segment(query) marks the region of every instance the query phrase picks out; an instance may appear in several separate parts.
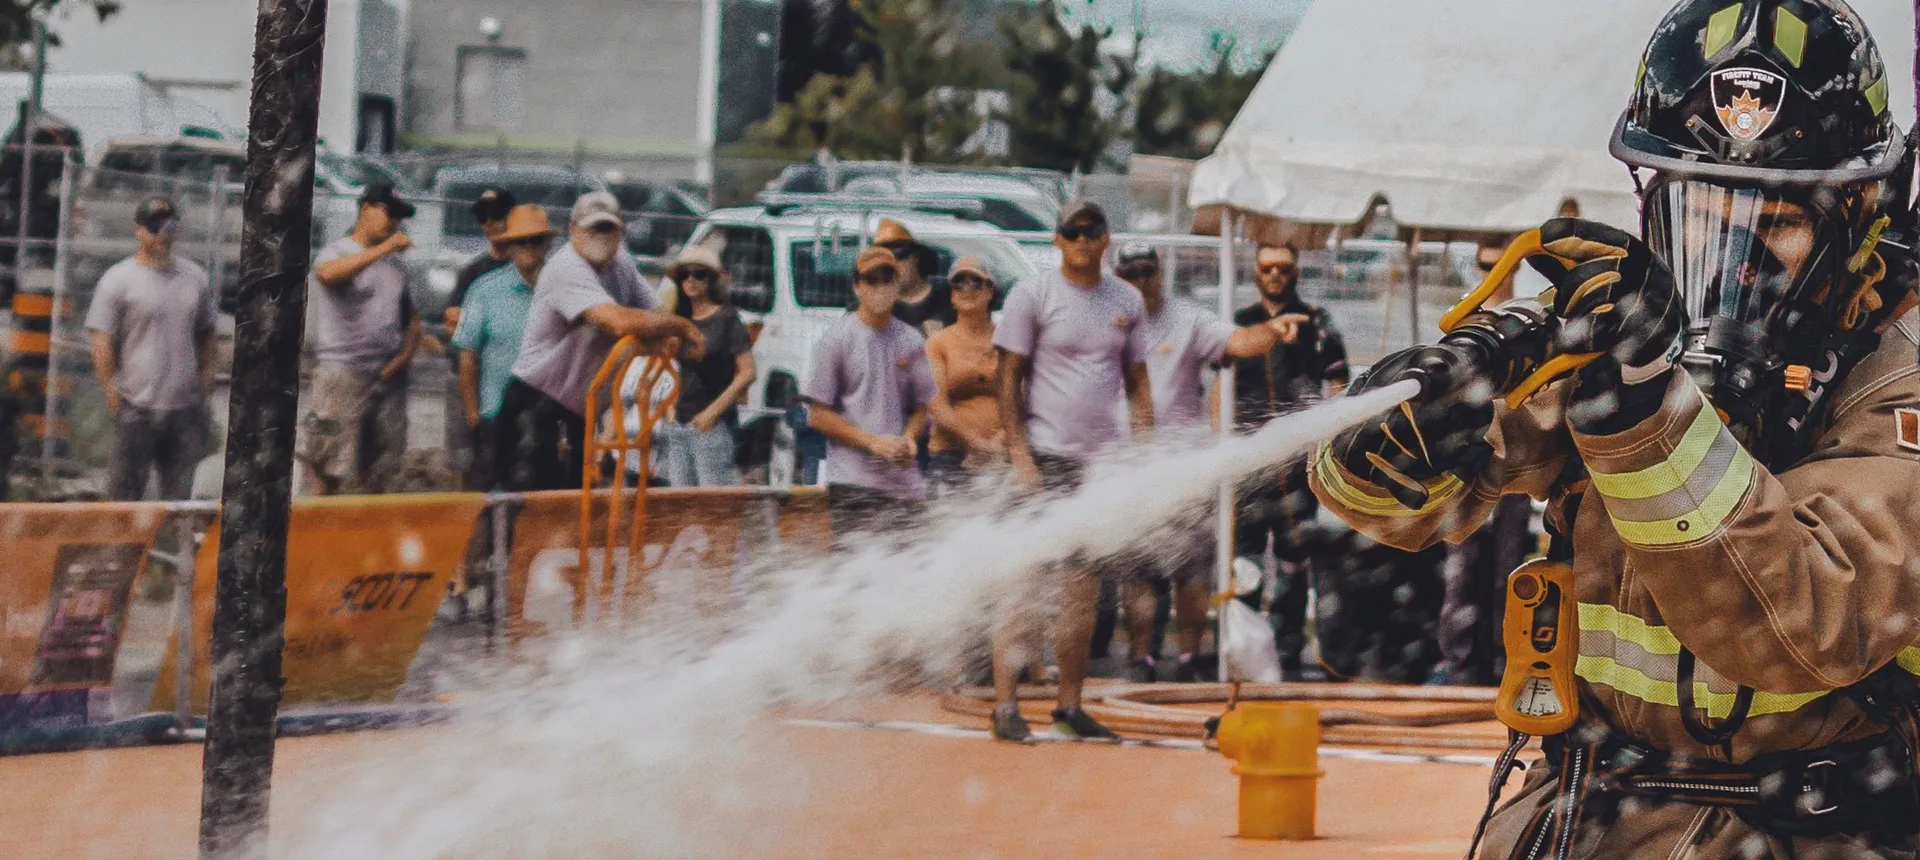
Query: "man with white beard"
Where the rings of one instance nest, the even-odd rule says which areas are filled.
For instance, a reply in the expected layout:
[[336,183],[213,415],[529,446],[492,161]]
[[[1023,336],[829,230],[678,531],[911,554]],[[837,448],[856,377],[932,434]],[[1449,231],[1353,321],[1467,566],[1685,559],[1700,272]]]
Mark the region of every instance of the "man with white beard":
[[583,478],[584,412],[588,387],[620,337],[655,338],[676,337],[693,346],[696,354],[704,347],[698,329],[686,318],[655,309],[658,301],[623,244],[625,227],[616,198],[604,191],[581,195],[572,209],[568,242],[553,253],[539,275],[522,343],[497,421],[500,445],[513,452],[506,488],[515,491],[579,488]]

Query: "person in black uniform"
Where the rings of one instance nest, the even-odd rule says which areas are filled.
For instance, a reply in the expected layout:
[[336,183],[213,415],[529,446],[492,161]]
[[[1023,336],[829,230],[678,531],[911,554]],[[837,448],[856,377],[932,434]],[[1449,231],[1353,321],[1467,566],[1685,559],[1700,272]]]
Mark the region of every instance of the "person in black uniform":
[[[1285,315],[1297,316],[1296,334],[1262,356],[1236,361],[1234,382],[1236,428],[1244,433],[1258,428],[1276,416],[1296,411],[1325,397],[1341,395],[1350,378],[1344,342],[1325,311],[1304,301],[1298,296],[1299,251],[1292,243],[1263,244],[1256,253],[1256,282],[1262,299],[1235,312],[1234,326],[1254,326]],[[1272,610],[1284,672],[1297,673],[1305,640],[1305,614],[1307,599],[1307,554],[1299,528],[1312,520],[1319,506],[1308,487],[1303,461],[1255,476],[1238,488],[1235,555],[1258,559],[1271,546],[1279,565],[1279,587]]]

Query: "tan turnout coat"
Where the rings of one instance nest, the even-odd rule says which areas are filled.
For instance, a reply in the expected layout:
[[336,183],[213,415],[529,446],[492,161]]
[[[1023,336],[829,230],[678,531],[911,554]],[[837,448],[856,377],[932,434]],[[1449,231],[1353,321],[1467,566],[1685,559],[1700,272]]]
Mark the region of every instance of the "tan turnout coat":
[[[1490,468],[1471,482],[1443,481],[1426,508],[1412,512],[1334,463],[1324,448],[1312,461],[1311,486],[1322,501],[1357,530],[1408,551],[1471,535],[1505,493],[1548,499],[1570,458],[1582,460],[1591,476],[1571,529],[1579,609],[1579,675],[1585,722],[1597,721],[1674,754],[1727,761],[1724,751],[1695,742],[1681,721],[1675,681],[1681,643],[1697,656],[1694,702],[1711,724],[1728,715],[1738,684],[1756,689],[1749,720],[1731,742],[1732,761],[1743,762],[1758,754],[1809,749],[1878,734],[1882,728],[1838,691],[1891,662],[1920,675],[1920,457],[1919,314],[1909,313],[1884,331],[1880,347],[1844,378],[1808,458],[1776,476],[1750,458],[1685,374],[1677,374],[1659,414],[1626,432],[1599,438],[1574,433],[1562,418],[1568,383],[1557,383],[1516,411],[1499,406],[1489,437],[1495,452]],[[1583,827],[1573,855],[1591,858],[1798,858],[1802,859],[1906,857],[1835,841],[1763,837],[1728,810],[1673,801],[1634,802],[1613,827]],[[1520,793],[1495,815],[1481,858],[1509,858],[1524,828],[1554,797],[1553,785],[1538,768]]]

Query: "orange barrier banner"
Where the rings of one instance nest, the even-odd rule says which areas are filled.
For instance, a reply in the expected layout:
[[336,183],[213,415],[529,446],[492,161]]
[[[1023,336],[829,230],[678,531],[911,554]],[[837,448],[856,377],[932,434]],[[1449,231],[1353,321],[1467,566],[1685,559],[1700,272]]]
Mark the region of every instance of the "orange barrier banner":
[[[636,576],[628,567],[626,524],[630,518],[632,491],[623,494],[620,510],[621,530],[612,552],[613,608],[625,620],[636,621],[648,606],[670,591],[676,600],[688,599],[703,612],[723,612],[740,556],[742,524],[752,507],[764,503],[755,493],[733,489],[679,488],[648,490],[643,559]],[[597,601],[607,554],[605,547],[608,490],[594,493],[590,561],[595,573],[583,578],[579,569],[579,524],[581,497],[577,491],[528,493],[515,521],[505,594],[506,629],[514,642],[572,629],[575,597],[584,579],[592,583],[590,618],[600,617]]]
[[[401,687],[465,550],[486,499],[480,494],[379,495],[296,499],[292,510],[288,551],[283,706],[391,702]],[[192,695],[195,713],[204,713],[210,687],[208,668],[219,533],[217,522],[203,541],[197,564]],[[173,710],[173,649],[170,645],[153,701],[154,710]]]
[[831,550],[832,542],[831,524],[825,489],[816,487],[797,487],[780,504],[777,517],[777,533],[781,553],[796,552],[810,554],[823,554]]
[[0,560],[0,733],[11,728],[61,728],[108,720],[114,664],[125,625],[130,593],[167,518],[163,505],[131,503],[0,504],[0,541],[6,548]]

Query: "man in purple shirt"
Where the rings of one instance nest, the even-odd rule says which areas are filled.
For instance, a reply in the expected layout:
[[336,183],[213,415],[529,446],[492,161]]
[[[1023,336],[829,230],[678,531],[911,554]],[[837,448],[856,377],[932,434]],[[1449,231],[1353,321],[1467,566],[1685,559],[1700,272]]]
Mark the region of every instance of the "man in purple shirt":
[[856,532],[897,527],[908,520],[925,492],[915,463],[934,387],[923,335],[892,315],[899,296],[900,264],[890,250],[876,245],[864,249],[855,262],[854,291],[858,306],[819,343],[810,374],[801,392],[808,405],[809,424],[829,440],[829,451],[824,465],[833,533],[837,543]]
[[580,196],[572,209],[567,242],[554,252],[540,271],[519,349],[496,422],[499,445],[513,457],[506,488],[517,491],[580,488],[584,481],[584,415],[589,386],[617,342],[626,337],[645,339],[677,337],[694,346],[696,354],[704,348],[698,329],[687,319],[658,310],[656,297],[623,244],[625,225],[616,199],[608,192],[593,192]]
[[[1128,405],[1136,437],[1151,431],[1155,420],[1146,362],[1148,349],[1144,304],[1138,292],[1101,268],[1109,240],[1106,216],[1096,205],[1085,203],[1070,207],[1058,226],[1053,242],[1063,255],[1060,269],[1030,279],[1012,289],[994,339],[999,357],[1000,408],[1014,479],[1031,490],[1072,490],[1078,483],[1087,460],[1101,450],[1128,440],[1116,413],[1123,398]],[[1081,710],[1080,701],[1102,576],[1078,558],[1063,566],[1059,618],[1053,635],[1060,674],[1058,706],[1053,713],[1055,733],[1084,738],[1111,738],[1114,734]],[[991,725],[996,738],[1024,741],[1031,732],[1019,714],[1015,692],[1016,676],[1029,654],[1021,654],[1020,620],[1008,618],[995,625],[995,686],[998,701]]]
[[[1288,314],[1238,328],[1188,301],[1165,294],[1158,251],[1145,243],[1128,243],[1117,255],[1116,274],[1140,292],[1145,308],[1144,326],[1149,346],[1146,363],[1152,391],[1157,435],[1198,444],[1215,430],[1208,405],[1206,371],[1228,360],[1258,357],[1297,339],[1305,316]],[[1157,613],[1156,590],[1172,580],[1173,615],[1179,632],[1181,653],[1174,680],[1198,680],[1192,664],[1204,634],[1208,604],[1208,574],[1214,554],[1210,529],[1197,534],[1192,552],[1174,570],[1130,569],[1118,585],[1119,601],[1126,614],[1131,654],[1128,679],[1142,683],[1156,680],[1153,626]],[[1096,629],[1111,632],[1110,604],[1103,602]],[[1104,637],[1095,635],[1094,651],[1103,651]]]

